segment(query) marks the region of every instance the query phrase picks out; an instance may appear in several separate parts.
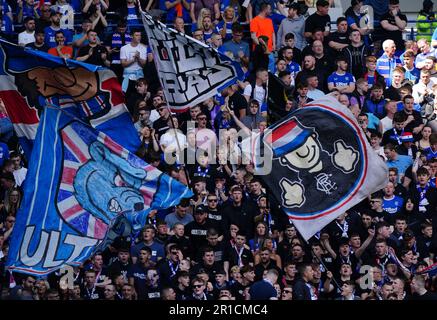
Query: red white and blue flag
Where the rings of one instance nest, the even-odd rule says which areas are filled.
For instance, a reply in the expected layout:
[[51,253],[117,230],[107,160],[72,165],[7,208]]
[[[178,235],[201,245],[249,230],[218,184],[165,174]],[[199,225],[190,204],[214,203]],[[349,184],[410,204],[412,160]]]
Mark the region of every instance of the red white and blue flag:
[[96,130],[81,120],[72,116],[63,109],[54,107],[44,109],[35,142],[24,188],[24,197],[11,238],[7,266],[13,271],[41,275],[46,275],[66,265],[79,265],[97,250],[101,250],[118,235],[113,226],[118,230],[123,230],[119,220],[125,221],[124,230],[136,231],[144,225],[149,211],[155,209],[163,209],[177,205],[182,198],[189,198],[193,195],[189,188],[143,161],[114,141],[108,135]]
[[39,114],[47,104],[64,109],[108,135],[117,142],[133,152],[139,147],[140,143],[138,136],[124,102],[124,96],[114,73],[108,69],[71,60],[65,60],[43,52],[21,47],[0,39],[0,97],[5,103],[6,109],[21,145],[29,159],[39,122]]

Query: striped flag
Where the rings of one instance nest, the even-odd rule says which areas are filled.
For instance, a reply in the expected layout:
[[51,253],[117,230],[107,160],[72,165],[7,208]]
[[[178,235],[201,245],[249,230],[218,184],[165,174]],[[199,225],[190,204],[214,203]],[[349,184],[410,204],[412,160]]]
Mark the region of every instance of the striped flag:
[[[7,264],[9,270],[37,275],[46,275],[66,265],[79,265],[88,258],[97,250],[102,250],[123,230],[136,230],[143,226],[150,210],[169,207],[177,205],[182,198],[189,198],[193,195],[189,188],[163,173],[156,168],[144,162],[105,134],[93,128],[59,107],[48,107],[44,110],[35,141],[24,189],[24,197],[11,238]],[[125,226],[119,224],[122,220]]]
[[39,122],[39,114],[46,105],[58,106],[68,111],[97,129],[107,134],[115,141],[134,153],[140,144],[138,136],[124,102],[124,95],[114,73],[108,69],[71,60],[66,60],[38,51],[21,47],[0,39],[0,97],[5,103],[7,112],[14,126],[15,131],[28,158],[29,159]]

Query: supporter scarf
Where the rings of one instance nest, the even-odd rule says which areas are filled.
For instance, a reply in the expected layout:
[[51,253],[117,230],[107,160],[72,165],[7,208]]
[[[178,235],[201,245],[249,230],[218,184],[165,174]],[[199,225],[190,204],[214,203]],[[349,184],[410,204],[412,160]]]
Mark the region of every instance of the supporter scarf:
[[168,262],[171,273],[170,279],[171,278],[173,278],[176,274],[177,270],[178,272],[179,267],[179,263],[180,262],[176,263],[176,267],[175,269],[171,260],[168,261]]
[[197,167],[197,176],[206,177],[208,175],[209,169],[209,164],[205,170],[202,170],[202,167],[200,166]]
[[425,206],[420,204],[422,203],[422,202],[425,198],[425,196],[430,186],[430,185],[429,181],[423,189],[418,183],[416,186],[417,189],[419,193],[419,211],[426,211]]
[[337,226],[341,229],[342,233],[342,237],[347,238],[349,238],[348,233],[348,226],[349,228],[347,221],[344,221],[344,224],[342,225],[337,222],[336,221]]
[[398,145],[401,145],[402,144],[401,139],[400,139],[404,131],[404,129],[402,129],[400,134],[399,135],[397,131],[394,127],[393,130],[394,136],[398,143]]

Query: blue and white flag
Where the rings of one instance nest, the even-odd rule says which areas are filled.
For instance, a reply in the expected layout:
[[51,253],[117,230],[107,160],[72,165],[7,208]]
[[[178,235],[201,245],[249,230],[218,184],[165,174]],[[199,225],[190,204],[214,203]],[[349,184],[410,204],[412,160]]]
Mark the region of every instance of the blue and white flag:
[[24,197],[12,235],[7,265],[14,271],[39,275],[45,275],[66,265],[79,265],[96,250],[101,250],[108,241],[108,235],[113,224],[120,230],[120,218],[125,220],[127,229],[137,229],[144,225],[148,212],[153,209],[167,208],[178,204],[181,198],[189,198],[193,193],[184,185],[164,174],[154,167],[146,163],[115,142],[107,135],[94,129],[63,110],[55,107],[47,107],[43,113],[36,139],[24,188]]
[[98,130],[103,132],[133,153],[140,145],[140,141],[125,103],[124,97],[114,72],[108,69],[69,59],[65,60],[43,52],[21,47],[0,39],[0,97],[4,102],[9,116],[22,146],[29,159],[39,122],[38,114],[45,105],[55,105],[72,113]]
[[214,96],[219,93],[225,88],[233,84],[238,80],[244,80],[244,73],[239,64],[228,57],[224,54],[195,39],[166,26],[160,22],[153,20],[151,16],[143,13],[143,22],[153,54],[160,81],[163,87],[165,96],[168,104],[173,112],[181,112]]

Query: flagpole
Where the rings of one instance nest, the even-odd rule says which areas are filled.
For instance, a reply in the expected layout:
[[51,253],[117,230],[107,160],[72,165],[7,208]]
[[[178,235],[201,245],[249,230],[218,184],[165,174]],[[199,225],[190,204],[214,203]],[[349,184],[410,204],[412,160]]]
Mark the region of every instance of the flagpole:
[[[310,244],[308,240],[304,240],[311,249],[311,251],[316,259],[325,269],[325,270],[330,272],[330,271],[322,260],[316,254],[314,250]],[[336,280],[333,273],[333,276],[331,280],[332,280],[338,288],[342,291],[342,289],[339,284]]]
[[[182,164],[187,181],[188,185],[192,184],[191,183],[185,164]],[[172,112],[167,102],[166,107],[170,115],[170,119],[172,124],[173,129],[175,129],[175,125],[172,117],[171,116]],[[182,154],[182,151],[178,137],[176,131],[176,139],[177,145],[179,152],[179,154]],[[143,27],[146,22],[144,21],[144,17],[146,13],[142,10],[141,6],[139,6],[139,11],[142,15]],[[152,50],[154,57],[153,59],[156,71],[158,72],[158,68],[155,57],[155,54]],[[166,90],[163,90],[166,101],[170,101],[169,100],[166,94]],[[164,88],[163,84],[160,77],[158,75],[158,78],[162,88]],[[147,32],[146,28],[144,28],[146,32],[149,42],[150,42],[149,38],[149,34]]]

